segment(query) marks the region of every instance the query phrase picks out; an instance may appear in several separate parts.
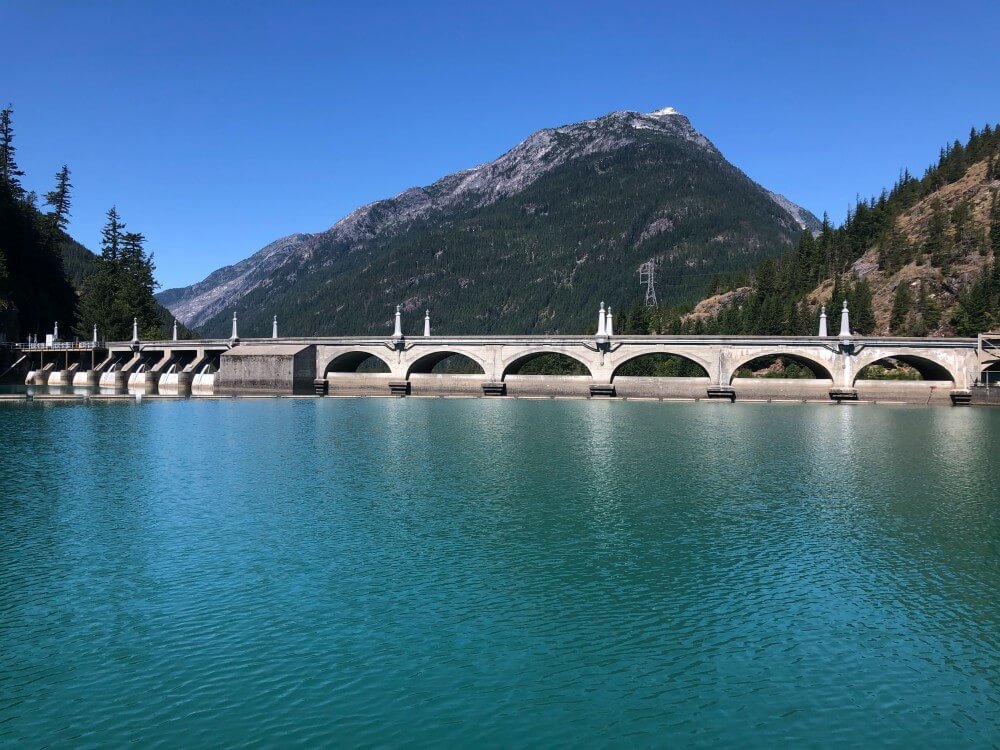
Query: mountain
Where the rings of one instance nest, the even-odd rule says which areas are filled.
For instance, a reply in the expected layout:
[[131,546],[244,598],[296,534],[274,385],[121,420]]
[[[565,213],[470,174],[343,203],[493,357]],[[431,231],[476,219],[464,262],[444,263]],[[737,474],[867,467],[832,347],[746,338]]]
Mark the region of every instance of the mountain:
[[755,183],[732,164],[681,114],[668,107],[648,114],[626,111],[570,125],[538,131],[494,161],[359,208],[322,233],[292,235],[273,242],[243,261],[216,271],[195,285],[161,292],[157,298],[181,320],[209,335],[227,335],[233,310],[239,310],[243,335],[266,334],[276,313],[284,332],[299,334],[388,333],[394,305],[401,304],[413,331],[422,325],[423,310],[429,307],[436,330],[459,333],[582,331],[591,324],[600,301],[624,306],[640,295],[637,267],[651,259],[658,263],[658,291],[664,300],[694,302],[708,287],[712,274],[745,272],[762,259],[780,254],[806,229],[818,231],[819,223],[813,215]]
[[824,225],[816,236],[803,235],[795,247],[777,261],[765,260],[753,273],[715,290],[688,312],[676,309],[635,316],[635,328],[695,333],[746,334],[814,334],[821,306],[826,305],[836,332],[841,301],[848,299],[853,330],[863,334],[932,336],[971,335],[1000,328],[1000,127],[986,126],[980,131],[972,130],[966,143],[955,142],[942,150],[938,161],[918,179],[904,172],[892,189],[875,198],[859,201],[840,228]]

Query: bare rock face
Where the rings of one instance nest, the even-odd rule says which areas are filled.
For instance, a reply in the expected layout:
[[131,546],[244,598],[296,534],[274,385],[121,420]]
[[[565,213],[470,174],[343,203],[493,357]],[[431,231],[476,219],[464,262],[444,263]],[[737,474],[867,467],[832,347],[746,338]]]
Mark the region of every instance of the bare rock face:
[[821,228],[821,224],[814,215],[797,205],[793,203],[784,196],[770,191],[767,191],[771,198],[791,215],[802,229],[811,231],[814,235],[819,233]]
[[167,290],[157,295],[158,301],[170,310],[176,318],[190,327],[196,327],[212,316],[231,307],[237,301],[254,288],[266,283],[270,273],[284,264],[292,257],[306,251],[313,234],[295,234],[274,241],[250,257],[236,264],[219,269],[200,282],[185,288]]
[[744,286],[736,289],[711,296],[699,302],[691,312],[681,317],[685,322],[711,319],[716,317],[722,309],[735,305],[739,305],[745,301],[753,291],[752,287]]
[[[357,208],[323,233],[293,235],[274,241],[245,260],[216,271],[202,281],[185,288],[165,290],[157,299],[187,326],[198,327],[223,311],[232,308],[248,295],[268,285],[278,272],[290,264],[333,263],[335,258],[313,259],[314,253],[354,253],[383,238],[404,233],[415,222],[490,205],[523,192],[542,177],[575,160],[634,146],[653,136],[678,140],[725,163],[715,146],[692,126],[688,118],[670,107],[646,114],[630,111],[614,112],[596,119],[538,131],[494,161],[447,176],[426,187],[413,187],[391,198]],[[787,216],[790,226],[809,227],[818,225],[816,218],[783,197],[764,191]],[[665,216],[653,220],[636,244],[673,228],[672,218]],[[533,205],[531,213],[544,211]]]

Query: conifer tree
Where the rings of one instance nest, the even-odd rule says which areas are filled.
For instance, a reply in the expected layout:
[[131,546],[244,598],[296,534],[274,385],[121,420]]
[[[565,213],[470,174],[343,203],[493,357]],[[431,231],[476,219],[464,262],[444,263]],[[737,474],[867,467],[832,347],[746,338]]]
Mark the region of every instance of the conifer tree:
[[140,334],[144,339],[162,335],[163,325],[154,296],[156,284],[154,277],[155,268],[152,257],[146,253],[144,235],[134,232],[128,232],[116,209],[108,210],[108,219],[102,231],[102,253],[93,272],[87,276],[80,302],[80,333],[87,333],[94,324],[107,340],[123,340],[131,335],[133,317],[138,319]]
[[13,110],[9,104],[5,109],[0,110],[0,182],[6,185],[16,198],[24,198],[24,191],[20,184],[19,178],[24,174],[17,166],[15,158],[15,150],[12,120]]
[[940,199],[936,199],[932,202],[931,209],[932,213],[928,225],[928,238],[925,245],[925,249],[930,255],[931,264],[939,268],[945,267],[951,255],[951,241],[948,233],[949,223],[949,216]]
[[853,329],[864,335],[872,334],[875,327],[875,320],[873,308],[873,292],[867,279],[860,279],[854,286],[849,295],[849,308],[851,312],[851,321]]
[[1000,265],[1000,190],[993,190],[992,195],[990,218],[990,244],[993,257],[994,266]]
[[905,281],[901,281],[896,288],[890,315],[890,333],[898,335],[903,335],[906,330],[906,321],[912,302],[909,292],[908,285]]
[[107,221],[102,230],[102,239],[101,243],[102,251],[102,256],[107,260],[113,263],[117,263],[121,252],[122,236],[126,225],[121,221],[116,209],[114,206],[107,212]]
[[939,326],[941,314],[940,306],[927,288],[925,283],[921,280],[920,291],[920,303],[919,310],[921,318],[929,331],[934,330]]
[[45,195],[45,203],[53,209],[49,214],[50,220],[50,235],[55,235],[66,230],[68,222],[70,203],[70,190],[73,186],[70,182],[70,171],[65,164],[56,175],[56,187]]

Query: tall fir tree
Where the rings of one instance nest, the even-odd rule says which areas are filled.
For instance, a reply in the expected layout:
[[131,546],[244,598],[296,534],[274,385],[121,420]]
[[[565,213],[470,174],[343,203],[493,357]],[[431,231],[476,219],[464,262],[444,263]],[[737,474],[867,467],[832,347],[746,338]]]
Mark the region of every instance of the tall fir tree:
[[73,186],[70,182],[70,170],[65,164],[56,175],[56,187],[45,195],[45,203],[52,209],[49,215],[49,221],[50,235],[54,237],[60,233],[66,231],[68,225],[70,202],[70,190]]
[[15,158],[16,148],[14,144],[13,121],[13,108],[9,105],[0,112],[0,182],[7,186],[15,198],[24,198],[24,192],[19,180],[24,173],[18,168]]
[[908,283],[902,280],[896,288],[891,309],[889,326],[891,334],[898,335],[905,335],[907,331],[906,325],[909,312],[912,305],[912,300],[909,291]]
[[102,236],[101,245],[103,258],[113,263],[117,263],[121,252],[122,238],[125,229],[125,225],[122,221],[114,205],[106,214],[107,218],[105,225],[102,229]]
[[994,189],[992,193],[990,216],[990,247],[993,257],[994,267],[1000,262],[1000,190]]
[[853,286],[848,296],[848,301],[851,317],[852,329],[863,335],[869,335],[874,332],[876,322],[873,307],[873,293],[870,283],[865,279],[860,279]]
[[928,236],[925,246],[925,250],[930,256],[931,264],[939,268],[945,267],[950,259],[952,247],[951,238],[949,232],[949,215],[947,210],[939,199],[935,199],[931,206],[931,216],[928,223]]
[[101,336],[108,340],[124,340],[131,336],[133,319],[138,321],[140,335],[144,338],[159,338],[163,333],[163,325],[154,296],[156,284],[154,277],[155,268],[152,257],[145,252],[145,237],[139,233],[125,231],[126,225],[114,207],[108,211],[106,224],[102,230],[102,253],[93,272],[85,279],[80,305],[80,332],[86,332],[96,325]]

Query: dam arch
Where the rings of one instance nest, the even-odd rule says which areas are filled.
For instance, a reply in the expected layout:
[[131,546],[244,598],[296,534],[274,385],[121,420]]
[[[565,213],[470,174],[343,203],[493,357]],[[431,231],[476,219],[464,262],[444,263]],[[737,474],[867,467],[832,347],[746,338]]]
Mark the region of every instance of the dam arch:
[[[325,377],[331,373],[362,373],[369,372],[375,374],[389,373],[392,369],[390,363],[382,357],[370,351],[354,350],[339,354],[329,361],[324,368],[323,372]],[[358,370],[364,365],[366,369]]]
[[806,368],[813,373],[815,380],[828,380],[832,382],[834,378],[833,373],[828,365],[813,357],[799,353],[776,350],[774,351],[755,352],[751,355],[744,357],[731,366],[728,381],[730,385],[737,379],[739,370],[758,360],[783,358]]
[[[618,377],[668,377],[691,378],[711,378],[708,365],[687,355],[669,351],[650,351],[632,355],[616,364],[611,375],[612,383]],[[649,374],[633,374],[632,369],[641,370],[646,363],[653,369],[669,369],[668,361],[678,362],[679,374],[658,374],[654,372]]]
[[527,365],[543,357],[550,356],[556,361],[568,364],[571,362],[578,366],[583,372],[578,374],[574,373],[564,375],[564,377],[582,377],[595,378],[596,376],[590,364],[577,354],[561,350],[547,349],[540,349],[527,352],[522,352],[509,359],[504,363],[501,373],[501,380],[506,380],[511,376],[532,377],[532,374],[522,374],[522,369]]
[[954,386],[957,382],[956,377],[945,364],[926,356],[906,354],[892,354],[873,359],[860,368],[854,378],[854,383],[865,378],[861,378],[861,373],[870,366],[889,363],[893,360],[907,365],[915,370],[919,374],[922,381],[932,381],[949,382]]
[[[484,378],[490,365],[481,358],[471,352],[446,349],[422,354],[410,363],[406,372],[406,377],[409,378],[413,375],[430,374],[439,374],[443,375],[452,374],[473,374]],[[465,364],[472,364],[479,372],[434,373],[435,368],[447,362],[452,359],[456,365]],[[461,369],[473,369],[470,367],[464,367]]]

